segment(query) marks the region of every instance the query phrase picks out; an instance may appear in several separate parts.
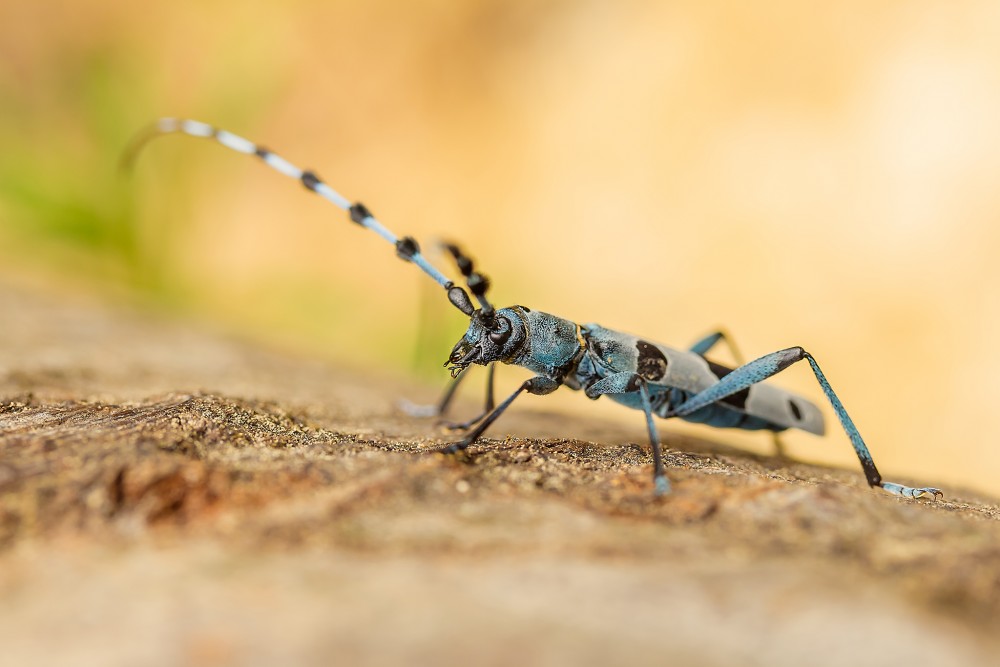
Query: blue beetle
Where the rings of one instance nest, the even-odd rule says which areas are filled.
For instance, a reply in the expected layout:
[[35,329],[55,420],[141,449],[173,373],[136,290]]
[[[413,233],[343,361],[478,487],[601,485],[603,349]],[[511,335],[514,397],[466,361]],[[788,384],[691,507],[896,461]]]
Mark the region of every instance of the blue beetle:
[[[938,497],[943,493],[934,487],[911,487],[883,480],[861,435],[813,356],[800,347],[785,348],[734,368],[712,362],[704,355],[721,340],[730,342],[723,332],[714,332],[684,351],[595,324],[580,324],[518,305],[497,309],[487,300],[488,280],[474,269],[473,262],[455,245],[445,246],[465,279],[469,292],[448,279],[425,258],[413,237],[399,237],[382,225],[363,204],[350,202],[323,182],[314,172],[298,168],[276,154],[244,138],[195,120],[163,118],[135,138],[123,161],[129,166],[148,139],[173,132],[211,139],[237,152],[252,155],[347,212],[354,223],[373,231],[395,246],[398,257],[415,264],[446,290],[449,301],[471,320],[465,335],[455,344],[446,363],[454,380],[437,406],[412,413],[443,415],[467,369],[473,364],[489,366],[486,409],[474,419],[454,426],[469,430],[462,439],[439,450],[453,454],[473,444],[522,392],[544,396],[563,386],[582,391],[590,400],[603,396],[644,413],[654,461],[653,480],[656,495],[670,492],[654,417],[683,419],[712,426],[780,432],[792,427],[821,435],[824,431],[823,416],[811,401],[763,382],[798,361],[806,360],[854,448],[869,485],[907,498]],[[519,366],[535,373],[497,406],[493,400],[493,370],[497,362]],[[480,307],[474,307],[469,291]]]

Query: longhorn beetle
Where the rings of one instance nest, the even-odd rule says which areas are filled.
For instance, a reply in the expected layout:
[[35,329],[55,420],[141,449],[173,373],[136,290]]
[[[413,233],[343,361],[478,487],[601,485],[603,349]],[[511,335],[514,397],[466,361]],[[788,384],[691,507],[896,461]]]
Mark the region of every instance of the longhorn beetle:
[[[654,490],[658,496],[671,490],[665,471],[660,441],[653,417],[683,419],[713,426],[780,432],[793,427],[820,435],[824,432],[824,420],[817,406],[806,399],[763,382],[800,360],[806,360],[854,448],[869,485],[903,497],[915,498],[944,495],[934,487],[910,487],[882,480],[864,440],[813,356],[800,347],[784,348],[732,369],[708,360],[705,355],[721,340],[728,340],[721,331],[710,334],[685,351],[593,324],[580,324],[519,305],[496,309],[487,298],[489,280],[474,269],[473,261],[454,245],[446,245],[479,308],[475,307],[468,294],[427,261],[413,237],[399,237],[381,224],[364,204],[350,202],[322,181],[313,171],[300,169],[276,154],[235,134],[192,120],[163,118],[137,136],[124,155],[123,164],[130,167],[145,142],[161,134],[178,133],[211,139],[234,151],[255,156],[273,169],[295,180],[349,214],[351,220],[394,245],[398,257],[414,264],[444,289],[451,304],[470,319],[469,327],[446,361],[453,381],[433,414],[442,415],[471,364],[489,366],[486,408],[479,416],[456,427],[468,430],[464,438],[438,451],[455,454],[477,441],[522,392],[544,396],[564,385],[593,399],[603,396],[644,413],[654,461]],[[496,362],[520,366],[535,373],[497,406],[493,404],[493,369]]]

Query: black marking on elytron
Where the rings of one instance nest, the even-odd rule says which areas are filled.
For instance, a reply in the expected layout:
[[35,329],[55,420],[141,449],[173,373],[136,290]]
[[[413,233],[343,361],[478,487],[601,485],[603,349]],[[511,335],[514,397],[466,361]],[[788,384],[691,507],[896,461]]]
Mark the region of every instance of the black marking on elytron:
[[411,260],[415,254],[420,252],[418,244],[414,238],[409,236],[398,239],[396,246],[396,252],[399,257],[405,260]]
[[605,338],[597,338],[589,336],[586,338],[588,346],[602,367],[616,371],[622,367],[622,360],[628,357],[627,352],[629,346],[618,341],[609,340]]
[[260,146],[256,146],[255,151],[255,155],[259,158],[266,160],[272,153],[271,151],[265,148]]
[[306,170],[302,172],[300,179],[304,186],[311,191],[315,192],[318,186],[322,181],[312,170]]
[[654,345],[645,341],[639,340],[636,344],[638,352],[637,369],[637,373],[647,380],[652,381],[660,380],[665,375],[668,364],[668,360],[661,350]]
[[353,203],[349,210],[351,220],[357,224],[361,225],[366,218],[374,217],[368,208],[360,202]]
[[802,413],[799,407],[793,399],[789,399],[788,404],[792,413],[794,417],[797,421],[802,419]]
[[[750,388],[748,387],[722,399],[721,402],[741,410],[746,410],[746,403],[749,397]],[[733,371],[733,369],[706,359],[712,373],[720,380]]]

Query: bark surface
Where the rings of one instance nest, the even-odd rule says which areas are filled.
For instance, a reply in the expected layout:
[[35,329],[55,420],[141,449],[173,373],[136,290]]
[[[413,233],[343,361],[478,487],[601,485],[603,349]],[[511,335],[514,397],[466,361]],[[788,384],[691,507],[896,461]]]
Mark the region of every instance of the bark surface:
[[756,456],[724,446],[725,431],[706,431],[715,442],[676,436],[662,426],[673,494],[653,499],[650,455],[644,442],[629,442],[616,424],[574,416],[514,407],[465,458],[446,458],[428,451],[454,439],[428,422],[405,417],[395,403],[405,395],[433,399],[436,391],[401,380],[365,377],[333,365],[271,351],[152,317],[0,284],[0,637],[6,664],[145,665],[357,664],[792,665],[996,664],[1000,610],[1000,510],[996,501],[952,489],[938,502],[904,501],[867,489],[861,473]]

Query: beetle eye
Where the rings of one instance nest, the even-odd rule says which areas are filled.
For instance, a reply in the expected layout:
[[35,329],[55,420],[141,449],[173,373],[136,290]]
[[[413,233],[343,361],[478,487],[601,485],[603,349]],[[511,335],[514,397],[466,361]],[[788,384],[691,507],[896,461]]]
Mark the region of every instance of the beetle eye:
[[506,326],[497,331],[492,331],[488,334],[491,341],[499,346],[503,344],[509,337],[512,329],[508,326]]

